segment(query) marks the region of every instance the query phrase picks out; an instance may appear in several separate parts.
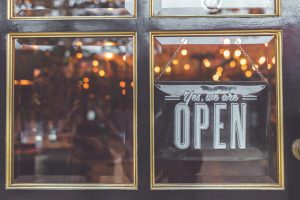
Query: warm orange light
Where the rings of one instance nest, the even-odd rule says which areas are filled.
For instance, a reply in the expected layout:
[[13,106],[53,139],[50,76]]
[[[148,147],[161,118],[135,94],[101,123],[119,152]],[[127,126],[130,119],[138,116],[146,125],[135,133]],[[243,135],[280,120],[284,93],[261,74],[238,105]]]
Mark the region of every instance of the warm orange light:
[[204,66],[207,68],[211,67],[211,63],[209,59],[204,59],[203,62]]
[[84,83],[83,86],[84,89],[89,89],[89,84],[88,83]]
[[245,72],[245,76],[248,78],[252,77],[253,74],[252,71],[248,70]]
[[234,56],[235,58],[239,58],[240,57],[242,53],[241,50],[237,49],[236,51],[235,49]]
[[155,73],[159,73],[161,70],[162,69],[158,66],[154,66],[156,67],[154,69]]
[[270,64],[269,63],[267,67],[269,71],[270,70],[272,69],[272,65]]
[[214,76],[213,74],[213,79],[214,81],[218,81],[220,77],[216,74]]
[[84,77],[83,80],[84,83],[88,83],[89,82],[89,78],[88,77]]
[[132,81],[131,83],[131,87],[134,87],[134,82]]
[[265,43],[264,46],[267,47],[268,47],[268,43]]
[[165,73],[170,73],[172,70],[173,69],[169,66],[168,66],[165,71],[167,72]]
[[247,60],[244,58],[243,57],[240,61],[241,66],[242,65],[246,65],[247,64]]
[[101,77],[105,77],[106,73],[104,70],[100,70],[99,73],[100,78]]
[[229,66],[232,68],[236,67],[236,61],[232,60],[231,62],[230,60]]
[[116,44],[113,42],[109,41],[105,41],[104,44],[104,46],[114,46]]
[[247,71],[248,66],[246,65],[242,65],[241,68],[241,70],[245,71],[246,69]]
[[222,77],[222,72],[220,71],[218,71],[217,70],[216,75],[220,77],[221,75]]
[[260,65],[264,64],[266,61],[266,57],[262,56],[263,57],[260,57],[258,62],[259,62]]
[[231,54],[231,53],[227,48],[225,51],[224,49],[223,55],[225,59],[229,59]]
[[120,83],[119,84],[121,88],[125,88],[126,86],[126,82],[124,81],[120,81]]
[[104,53],[104,58],[107,60],[111,60],[114,56],[115,55],[111,52],[108,52]]
[[190,64],[185,64],[184,67],[185,70],[190,70]]
[[76,46],[82,46],[82,42],[81,41],[77,41],[76,44]]
[[182,56],[186,56],[188,53],[189,52],[185,49],[184,48],[181,52]]
[[92,63],[93,66],[95,67],[99,66],[99,61],[97,60],[93,60]]
[[272,63],[275,64],[276,62],[276,58],[274,56],[272,59]]
[[223,72],[223,67],[219,66],[218,68],[217,66],[217,72],[220,72],[218,71]]
[[176,59],[174,59],[172,63],[175,65],[178,65],[179,63],[180,62]]
[[224,49],[220,49],[219,52],[221,54],[225,53],[224,52]]
[[82,59],[83,58],[83,54],[79,52],[79,53],[76,54],[76,56],[78,59]]
[[124,62],[127,60],[126,54],[125,56],[124,54],[122,58]]
[[26,86],[33,85],[33,81],[27,80],[25,79],[21,79],[23,80],[16,80],[14,81],[15,85],[19,85]]
[[126,90],[124,89],[122,89],[121,93],[123,94],[121,95],[126,95]]

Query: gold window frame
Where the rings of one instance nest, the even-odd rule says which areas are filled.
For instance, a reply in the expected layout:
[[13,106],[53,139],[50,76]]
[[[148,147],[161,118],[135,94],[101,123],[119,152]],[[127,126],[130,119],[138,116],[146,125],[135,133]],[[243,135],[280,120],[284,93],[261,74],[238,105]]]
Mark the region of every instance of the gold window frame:
[[[6,94],[6,188],[7,190],[18,189],[35,189],[75,190],[102,190],[106,189],[121,190],[137,190],[138,184],[137,153],[137,81],[137,51],[136,32],[53,32],[49,33],[43,32],[39,33],[8,33],[7,38],[7,51]],[[14,165],[13,161],[14,149],[13,141],[14,127],[13,121],[14,117],[14,87],[15,51],[14,40],[22,38],[62,38],[66,37],[68,38],[107,37],[109,36],[114,37],[131,37],[133,42],[133,83],[135,87],[133,89],[133,170],[133,182],[129,184],[111,184],[77,183],[63,184],[51,183],[13,183],[13,179]]]
[[[282,30],[224,30],[222,31],[186,31],[188,32],[180,31],[159,31],[150,33],[150,67],[149,65],[150,73],[150,166],[150,184],[151,190],[285,190],[284,157],[284,148],[283,125],[283,110],[282,87]],[[277,141],[278,173],[278,183],[272,184],[266,183],[260,184],[252,183],[238,184],[240,183],[233,184],[229,183],[219,184],[193,183],[155,183],[155,159],[154,150],[155,146],[154,141],[154,91],[154,43],[155,37],[160,36],[170,37],[179,36],[229,36],[249,36],[247,35],[256,36],[274,35],[276,38],[276,61],[277,65],[276,72],[276,91],[277,109],[276,107],[277,115]]]
[[136,19],[137,17],[137,0],[134,0],[134,2],[133,15],[131,16],[119,15],[121,16],[14,16],[14,7],[15,5],[14,0],[7,0],[7,16],[8,20],[39,20],[37,21],[46,20],[79,20],[98,19]]
[[236,15],[175,15],[167,15],[159,16],[154,14],[154,0],[150,0],[150,17],[155,18],[196,18],[247,18],[266,17],[279,17],[282,15],[281,6],[281,0],[274,0],[274,9],[275,13],[271,14],[246,14],[240,15],[242,14]]

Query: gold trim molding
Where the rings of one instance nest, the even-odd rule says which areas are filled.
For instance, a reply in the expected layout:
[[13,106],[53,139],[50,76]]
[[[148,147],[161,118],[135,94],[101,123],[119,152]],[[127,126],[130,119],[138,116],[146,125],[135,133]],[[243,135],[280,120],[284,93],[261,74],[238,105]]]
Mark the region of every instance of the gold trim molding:
[[[282,30],[227,30],[225,31],[159,31],[150,33],[150,68],[150,126],[150,171],[151,169],[150,182],[151,190],[285,190],[284,157],[284,148],[283,125],[283,110],[282,87]],[[176,37],[180,36],[184,37],[191,36],[250,36],[248,35],[255,36],[275,36],[277,49],[276,50],[277,65],[276,74],[276,87],[277,109],[277,147],[278,169],[278,183],[262,184],[251,183],[249,184],[245,183],[225,184],[185,183],[176,184],[170,183],[155,183],[155,159],[154,150],[155,146],[154,141],[154,80],[154,39],[159,36],[166,37]]]

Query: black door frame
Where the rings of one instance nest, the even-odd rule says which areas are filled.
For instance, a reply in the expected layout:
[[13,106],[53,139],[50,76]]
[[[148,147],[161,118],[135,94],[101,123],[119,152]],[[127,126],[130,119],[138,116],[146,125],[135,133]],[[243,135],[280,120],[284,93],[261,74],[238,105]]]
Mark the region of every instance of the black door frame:
[[[150,18],[150,0],[137,0],[137,18],[131,19],[106,19],[84,20],[48,20],[44,21],[32,20],[7,20],[7,0],[0,0],[0,6],[1,10],[0,27],[1,32],[0,45],[0,133],[0,189],[0,199],[20,199],[24,200],[55,199],[59,200],[70,199],[78,200],[87,199],[140,199],[205,199],[216,200],[221,198],[225,200],[229,199],[260,200],[268,199],[277,200],[297,200],[300,196],[299,186],[300,182],[300,162],[293,157],[291,149],[292,142],[300,136],[300,127],[297,122],[300,118],[300,94],[298,86],[300,78],[298,57],[300,53],[300,10],[298,0],[282,0],[282,17],[234,18]],[[286,191],[259,190],[249,191],[245,190],[237,191],[232,190],[214,191],[203,190],[191,191],[182,190],[174,191],[150,191],[150,114],[149,105],[150,101],[149,90],[149,48],[150,40],[149,31],[166,31],[179,30],[183,31],[202,30],[232,30],[261,29],[283,29],[283,94],[285,146],[285,163]],[[73,191],[21,190],[5,190],[5,144],[6,136],[5,132],[6,82],[6,41],[7,33],[13,32],[106,32],[120,31],[137,32],[137,56],[138,108],[138,191],[89,190]]]

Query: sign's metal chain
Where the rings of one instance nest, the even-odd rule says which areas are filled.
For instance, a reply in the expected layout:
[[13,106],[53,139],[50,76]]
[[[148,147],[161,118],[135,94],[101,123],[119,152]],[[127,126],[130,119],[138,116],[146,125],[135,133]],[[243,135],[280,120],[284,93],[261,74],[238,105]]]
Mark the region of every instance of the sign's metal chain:
[[235,43],[239,48],[243,54],[247,59],[250,63],[253,70],[259,75],[262,80],[268,84],[269,84],[268,81],[268,80],[259,69],[258,67],[250,57],[249,55],[242,46],[241,43],[241,39],[236,39]]
[[156,78],[154,83],[156,84],[164,74],[167,68],[170,67],[170,66],[173,61],[177,56],[183,45],[187,44],[187,40],[188,40],[187,38],[183,38],[181,41],[181,43],[179,47],[178,47],[174,53],[171,58],[164,67],[161,72]]

